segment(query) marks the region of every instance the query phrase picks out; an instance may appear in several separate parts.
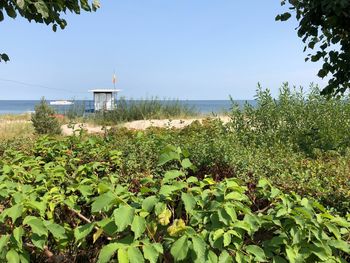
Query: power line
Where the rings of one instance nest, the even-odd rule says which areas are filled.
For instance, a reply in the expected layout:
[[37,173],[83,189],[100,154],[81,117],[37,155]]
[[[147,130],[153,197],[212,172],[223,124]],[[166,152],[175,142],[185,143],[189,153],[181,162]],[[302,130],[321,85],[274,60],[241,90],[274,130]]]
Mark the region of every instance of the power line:
[[25,82],[9,79],[0,78],[0,81],[9,82],[24,85],[26,86],[37,87],[44,89],[52,90],[63,91],[73,93],[85,93],[87,92],[76,91],[68,90],[64,89],[54,88],[38,84],[27,83]]

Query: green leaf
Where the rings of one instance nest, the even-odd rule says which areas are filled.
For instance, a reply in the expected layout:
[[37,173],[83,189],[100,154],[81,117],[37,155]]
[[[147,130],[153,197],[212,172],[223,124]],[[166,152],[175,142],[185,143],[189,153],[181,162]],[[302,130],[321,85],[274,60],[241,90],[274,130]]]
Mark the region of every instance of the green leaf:
[[7,5],[5,9],[8,16],[12,18],[16,18],[17,14],[15,10],[12,6],[8,5]]
[[114,214],[115,224],[117,225],[118,229],[119,233],[120,232],[124,230],[130,225],[132,224],[135,212],[133,207],[128,206],[125,205],[121,206],[117,209],[114,210]]
[[47,228],[52,234],[56,239],[63,239],[67,238],[64,227],[55,223],[54,223],[49,222],[45,224]]
[[32,242],[37,248],[44,249],[44,247],[46,243],[46,241],[47,241],[45,236],[40,236],[37,234],[32,234],[31,236],[31,240]]
[[297,254],[293,248],[289,246],[287,246],[286,249],[287,259],[290,261],[288,262],[295,263],[297,258]]
[[244,263],[249,262],[248,258],[246,261],[246,257],[241,251],[237,251],[235,257],[236,262],[239,263]]
[[48,235],[48,231],[44,224],[44,222],[42,219],[32,216],[28,216],[23,220],[23,224],[26,225],[26,224],[30,226],[32,230],[32,232],[40,236],[46,236]]
[[326,222],[325,225],[331,233],[335,234],[334,235],[337,239],[341,239],[341,235],[337,227],[330,223]]
[[168,182],[173,180],[179,177],[184,176],[184,173],[181,171],[175,170],[171,170],[166,172],[163,179],[163,183],[168,183]]
[[273,259],[272,263],[288,263],[285,259],[279,256],[274,256]]
[[19,256],[20,256],[20,262],[23,263],[30,263],[30,256],[28,252],[26,251],[22,252]]
[[146,221],[143,217],[139,216],[135,216],[131,225],[131,229],[134,233],[135,235],[135,239],[138,239],[144,232],[146,228]]
[[205,262],[205,258],[206,244],[204,240],[201,237],[197,236],[193,236],[191,237],[193,246],[193,251],[195,252],[196,256],[195,263],[200,263]]
[[22,216],[23,210],[23,205],[19,204],[17,204],[3,211],[4,215],[6,215],[11,218],[13,223],[15,223],[15,222],[18,218]]
[[[145,244],[143,247],[144,258],[148,260],[149,260],[150,263],[157,263],[159,255],[159,252],[154,245],[155,244]],[[160,244],[156,244],[160,246],[162,245]]]
[[328,73],[329,72],[323,69],[320,69],[317,75],[321,78],[324,78]]
[[284,21],[288,20],[291,16],[292,15],[288,12],[284,13],[280,15],[277,15],[275,19],[277,21]]
[[178,190],[178,187],[177,187],[173,185],[162,185],[159,191],[159,194],[164,196],[167,197],[169,196],[174,192]]
[[92,213],[99,212],[105,207],[107,206],[115,199],[112,193],[111,192],[107,192],[97,197],[93,203],[92,202],[91,211]]
[[129,263],[129,259],[127,251],[125,248],[121,248],[119,249],[118,250],[118,263]]
[[41,0],[36,2],[35,1],[34,5],[37,10],[38,13],[42,15],[43,18],[48,18],[49,16],[49,10],[47,6],[44,1]]
[[219,263],[229,263],[233,262],[232,256],[230,256],[230,254],[225,250],[223,250],[220,255],[219,258]]
[[179,261],[184,260],[187,256],[189,248],[189,242],[187,236],[182,236],[182,237],[175,241],[172,246],[170,251],[172,256],[174,257],[175,261]]
[[328,245],[333,247],[346,253],[350,254],[350,247],[349,243],[345,242],[347,241],[339,240],[330,240],[329,242],[328,240]]
[[[13,236],[17,243],[17,246],[20,248],[22,248],[23,242],[22,243],[22,238],[24,234],[24,231],[22,227],[18,227],[13,230]],[[0,250],[1,252],[1,248]]]
[[193,195],[186,193],[182,193],[181,198],[185,206],[186,212],[189,214],[191,214],[196,205],[196,201],[194,197],[193,196]]
[[[93,195],[94,189],[92,185],[85,185],[83,184],[78,186],[77,190],[80,191],[83,196],[86,197]],[[56,26],[57,28],[57,25]]]
[[232,205],[226,203],[224,206],[225,212],[230,216],[231,220],[232,221],[236,221],[237,219],[237,215],[235,209]]
[[145,211],[151,212],[153,209],[156,203],[158,203],[159,200],[158,199],[156,196],[151,196],[146,198],[145,198],[142,203],[142,209],[147,210]]
[[221,208],[217,210],[218,214],[219,221],[224,223],[225,225],[229,225],[232,221],[231,222],[231,218],[229,214],[227,214],[226,210],[223,208]]
[[169,162],[169,161],[176,160],[180,160],[180,156],[179,153],[171,151],[167,151],[169,152],[166,152],[160,155],[159,162],[158,161],[158,166],[161,166]]
[[131,246],[132,247],[129,247],[127,252],[130,263],[140,263],[144,262],[144,258],[139,248]]
[[101,263],[106,263],[110,261],[110,260],[116,252],[121,246],[121,244],[117,243],[112,243],[107,245],[102,248],[99,254],[98,261],[96,262]]
[[210,251],[208,252],[207,261],[209,263],[216,263],[218,262],[218,258],[216,254],[212,251]]
[[181,166],[185,169],[192,167],[193,165],[188,158],[186,158],[181,161]]
[[245,196],[245,195],[238,192],[232,192],[230,193],[225,196],[225,200],[235,200],[240,201],[247,200],[247,196]]
[[255,260],[258,262],[261,262],[266,261],[266,258],[264,250],[258,246],[254,245],[248,245],[245,250],[247,252],[255,256]]
[[21,9],[23,9],[25,5],[25,0],[16,0],[17,6]]
[[94,228],[94,224],[93,223],[89,223],[82,226],[80,226],[74,229],[74,236],[77,242],[78,241],[79,241],[86,237]]
[[8,251],[6,255],[6,258],[9,263],[20,263],[20,258],[18,253],[13,249],[12,249]]
[[3,251],[4,247],[7,245],[10,238],[10,236],[8,235],[2,235],[0,238],[0,251]]
[[37,210],[41,215],[45,212],[46,208],[46,203],[44,202],[39,202],[34,200],[30,200],[26,202],[26,206],[33,209]]
[[223,237],[223,241],[224,247],[226,247],[230,245],[231,243],[231,234],[226,232],[227,233],[224,233]]

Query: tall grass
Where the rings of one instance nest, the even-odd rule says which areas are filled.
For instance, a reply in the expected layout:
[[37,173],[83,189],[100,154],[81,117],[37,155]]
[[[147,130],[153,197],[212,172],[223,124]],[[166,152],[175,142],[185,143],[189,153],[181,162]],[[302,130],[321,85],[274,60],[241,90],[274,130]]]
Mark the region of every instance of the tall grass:
[[259,85],[256,96],[257,104],[256,108],[247,104],[242,108],[233,103],[231,128],[237,132],[243,142],[247,144],[265,145],[267,146],[277,144],[290,144],[291,147],[295,147],[310,155],[317,154],[318,150],[328,151],[332,150],[343,152],[350,146],[350,108],[349,97],[340,98],[328,98],[321,96],[319,88],[312,84],[308,93],[304,93],[303,89],[290,88],[288,84],[284,84],[281,88],[278,96],[275,100],[268,89],[262,89]]
[[198,112],[195,108],[188,105],[182,103],[178,100],[160,100],[155,97],[149,99],[135,100],[127,100],[123,97],[118,100],[116,109],[114,110],[103,112],[96,112],[92,117],[95,122],[99,124],[115,124],[129,121],[138,120],[154,119],[171,118],[184,118],[188,117],[197,116]]
[[10,140],[11,139],[15,139],[33,136],[34,130],[32,123],[30,121],[16,120],[3,120],[1,121],[0,122],[0,141]]

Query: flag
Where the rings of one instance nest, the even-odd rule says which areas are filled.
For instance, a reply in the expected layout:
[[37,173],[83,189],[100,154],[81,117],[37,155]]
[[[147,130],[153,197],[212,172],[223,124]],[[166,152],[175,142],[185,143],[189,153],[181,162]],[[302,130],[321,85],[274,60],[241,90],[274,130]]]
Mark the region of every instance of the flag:
[[112,83],[115,84],[116,82],[116,77],[115,73],[113,74]]

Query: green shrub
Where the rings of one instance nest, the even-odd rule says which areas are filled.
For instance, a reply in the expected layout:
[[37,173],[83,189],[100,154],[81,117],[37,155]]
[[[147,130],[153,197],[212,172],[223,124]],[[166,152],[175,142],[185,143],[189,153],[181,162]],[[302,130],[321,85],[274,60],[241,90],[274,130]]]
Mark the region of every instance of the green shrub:
[[293,194],[285,194],[264,179],[246,184],[240,180],[233,178],[215,180],[209,175],[199,178],[192,176],[197,170],[190,160],[189,153],[177,147],[167,146],[161,152],[155,164],[160,167],[171,167],[171,170],[164,170],[159,178],[150,175],[126,181],[117,171],[122,161],[121,151],[110,148],[110,139],[106,138],[73,136],[68,138],[57,138],[41,137],[29,153],[8,149],[0,161],[0,203],[2,211],[0,218],[0,260],[6,262],[42,262],[64,260],[68,262],[108,262],[115,260],[129,262],[227,262],[345,262],[349,260],[350,246],[348,242],[350,226],[350,220],[331,213],[316,202]]
[[326,98],[320,95],[320,91],[317,86],[311,85],[309,94],[305,94],[302,89],[292,89],[285,83],[280,90],[278,98],[274,99],[268,89],[264,90],[259,86],[257,91],[256,100],[256,107],[247,104],[242,108],[234,104],[232,110],[231,116],[232,118],[231,127],[238,135],[243,143],[247,145],[263,145],[270,146],[276,144],[281,144],[288,145],[304,152],[309,156],[315,156],[316,150],[327,151],[334,150],[343,153],[350,145],[350,105],[348,96],[342,99],[336,98]]
[[60,124],[57,118],[55,118],[55,112],[47,103],[45,99],[46,98],[42,98],[39,104],[35,106],[35,113],[31,115],[31,120],[35,129],[36,133],[41,134],[59,134],[61,133],[61,129]]

